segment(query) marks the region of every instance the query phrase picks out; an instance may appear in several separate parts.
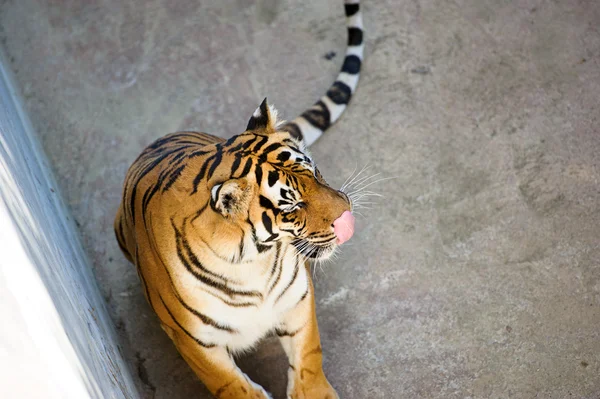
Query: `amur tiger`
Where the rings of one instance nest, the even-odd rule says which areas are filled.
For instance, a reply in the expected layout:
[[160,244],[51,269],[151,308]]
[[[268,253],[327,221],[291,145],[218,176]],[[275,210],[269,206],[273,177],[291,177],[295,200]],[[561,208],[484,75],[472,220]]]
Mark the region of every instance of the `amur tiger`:
[[312,284],[307,259],[325,259],[354,234],[353,205],[346,194],[327,185],[306,148],[340,117],[356,88],[363,55],[362,19],[358,1],[345,0],[349,45],[342,68],[335,82],[317,103],[291,122],[279,122],[275,109],[263,101],[250,118],[245,132],[226,140],[205,133],[181,132],[167,135],[147,147],[128,170],[114,227],[118,242],[127,259],[136,265],[146,298],[160,319],[161,325],[191,368],[216,398],[271,398],[264,389],[250,380],[235,364],[233,354],[249,349],[270,332],[277,334],[289,359],[287,394],[289,398],[331,399],[339,397],[324,375]]

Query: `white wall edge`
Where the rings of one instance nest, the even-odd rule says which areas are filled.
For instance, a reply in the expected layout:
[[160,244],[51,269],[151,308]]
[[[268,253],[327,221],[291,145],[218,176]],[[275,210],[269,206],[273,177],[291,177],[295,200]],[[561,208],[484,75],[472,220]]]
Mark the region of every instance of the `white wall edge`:
[[3,320],[0,330],[0,398],[135,398],[139,397],[118,347],[113,327],[93,276],[89,261],[83,250],[80,240],[64,206],[47,161],[36,139],[30,122],[24,110],[4,54],[0,48],[0,314]]

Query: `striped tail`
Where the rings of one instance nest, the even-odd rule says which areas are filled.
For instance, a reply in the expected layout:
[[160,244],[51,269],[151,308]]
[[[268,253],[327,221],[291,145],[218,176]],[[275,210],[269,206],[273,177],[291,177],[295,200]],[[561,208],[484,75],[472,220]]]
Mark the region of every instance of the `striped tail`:
[[345,5],[346,23],[348,31],[348,38],[346,54],[341,70],[336,80],[321,99],[294,120],[287,123],[282,127],[295,136],[303,139],[307,147],[313,143],[332,125],[338,120],[346,108],[356,88],[359,79],[364,47],[362,14],[360,8],[360,0],[344,0]]

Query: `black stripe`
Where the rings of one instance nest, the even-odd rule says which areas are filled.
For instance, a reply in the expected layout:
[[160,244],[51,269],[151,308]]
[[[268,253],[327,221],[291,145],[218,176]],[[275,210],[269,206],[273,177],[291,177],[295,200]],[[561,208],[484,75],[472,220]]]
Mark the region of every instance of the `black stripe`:
[[[190,306],[180,297],[179,293],[176,292],[176,297],[181,304],[189,311],[199,318],[203,323],[211,326],[215,328],[220,330],[225,331],[233,333],[238,331],[227,325],[222,324],[207,316],[199,312]],[[173,283],[172,284],[174,287]]]
[[209,154],[211,151],[202,150],[198,150],[196,151],[195,151],[190,154],[189,154],[187,158],[190,159],[195,158],[195,157]]
[[259,165],[257,164],[255,171],[256,182],[258,186],[260,186],[262,181],[263,173],[261,165]]
[[275,142],[277,143],[273,143],[266,147],[263,153],[262,155],[261,153],[261,157],[265,156],[283,146],[281,143]]
[[241,162],[241,157],[236,155],[234,161],[232,165],[231,172],[230,176],[233,177],[233,176],[237,170]]
[[334,236],[326,239],[318,240],[312,240],[311,242],[312,244],[316,244],[320,245],[334,241],[336,239],[335,234]]
[[345,15],[348,17],[355,15],[360,9],[360,5],[358,4],[345,4]]
[[261,136],[260,140],[261,140],[260,142],[255,145],[252,151],[253,152],[257,152],[268,142],[269,138],[268,136]]
[[146,298],[152,308],[154,309],[152,301],[152,299],[150,296],[150,295],[146,280],[140,267],[137,268],[138,274],[139,278],[140,277],[144,290]]
[[178,132],[174,134],[177,138],[182,137],[189,137],[194,138],[200,140],[204,140],[208,139],[207,134],[193,131],[184,131],[182,132]]
[[[289,223],[295,221],[296,217],[295,216],[288,213],[284,213],[282,216],[282,221],[285,223]],[[279,201],[279,205],[292,205],[292,203],[287,201]],[[281,230],[283,231],[287,231],[289,230],[283,229]]]
[[171,274],[162,258],[159,256],[160,261],[168,277],[176,298],[182,306],[186,308],[190,312],[200,319],[203,323],[211,326],[217,329],[233,333],[237,331],[231,327],[225,324],[221,324],[210,317],[198,311],[187,304],[181,296],[173,279]]
[[241,178],[246,176],[249,172],[252,166],[252,158],[248,158],[242,172],[237,178]]
[[242,142],[236,145],[236,146],[231,148],[227,150],[227,153],[231,154],[236,152],[240,150],[243,147],[244,143],[245,142]]
[[219,151],[214,155],[216,155],[215,159],[208,173],[207,179],[210,180],[212,177],[217,167],[218,167],[222,160],[222,153],[223,152]]
[[215,154],[210,157],[206,159],[202,165],[200,170],[198,174],[196,176],[193,181],[193,188],[191,194],[197,193],[197,189],[202,179],[204,179],[209,162],[213,160],[217,155],[218,154]]
[[284,162],[290,159],[291,153],[286,151],[284,151],[277,155],[277,160],[281,162]]
[[330,127],[331,123],[330,117],[330,113],[326,106],[322,101],[318,101],[312,108],[305,111],[302,115],[310,124],[319,129],[323,131]]
[[337,104],[348,104],[352,95],[352,89],[345,83],[338,80],[327,90],[327,97],[332,101]]
[[264,245],[257,241],[255,241],[255,244],[258,252],[261,253],[265,252],[271,249],[272,247],[273,246],[265,245]]
[[175,225],[173,221],[171,222],[175,232],[177,252],[178,257],[188,271],[203,283],[221,291],[228,295],[229,297],[238,296],[252,296],[262,298],[262,294],[257,291],[240,291],[231,289],[224,281],[219,281],[197,272],[191,267],[184,254],[182,249],[185,249],[186,253],[193,265],[205,273],[213,276],[221,280],[226,280],[225,278],[207,269],[202,265],[193,252],[186,239],[182,235]]
[[287,186],[291,186],[295,188],[298,188],[298,179],[292,174],[286,174],[286,184]]
[[278,233],[274,233],[270,235],[265,241],[266,242],[271,242],[273,241],[279,237],[279,234]]
[[[172,166],[173,165],[178,163],[185,157],[186,153],[185,151],[181,151],[173,157],[169,162]],[[181,146],[181,150],[188,148],[190,146],[182,147]]]
[[177,136],[175,135],[166,135],[156,140],[147,147],[146,150],[150,150],[149,151],[157,149],[170,141],[175,140]]
[[136,264],[136,269],[143,285],[146,298],[152,308],[154,309],[153,303],[149,291],[146,280],[141,269],[141,266],[139,262],[138,249],[136,245],[135,252],[135,257],[134,261]]
[[245,236],[243,233],[241,240],[240,239],[239,249],[239,253],[238,262],[242,260],[243,259],[244,247]]
[[345,59],[343,65],[341,69],[341,72],[345,72],[351,74],[357,74],[360,72],[361,66],[361,61],[359,57],[355,55],[349,55],[345,57]]
[[271,210],[278,210],[270,200],[262,195],[260,195],[259,198],[259,205],[264,208]]
[[208,291],[205,292],[207,292],[223,302],[229,306],[234,307],[257,307],[259,306],[255,303],[247,302],[232,302],[220,297],[216,296]]
[[129,214],[130,216],[130,211],[128,210],[127,201],[127,193],[129,184],[128,180],[130,180],[130,175],[129,177],[126,173],[124,184],[121,200],[124,214]]
[[[196,237],[195,240],[197,241],[201,241],[206,247],[209,250],[213,253],[213,255],[222,260],[226,262],[231,263],[231,258],[227,258],[223,256],[219,253],[213,248],[211,246],[208,242],[199,237]],[[231,282],[231,281],[226,278],[227,277],[222,276],[222,278],[226,283]]]
[[242,148],[245,150],[246,150],[257,140],[259,136],[254,135],[254,137],[250,140],[249,140],[243,144]]
[[158,295],[164,307],[165,308],[172,319],[182,331],[197,343],[201,346],[205,348],[211,348],[217,346],[214,344],[208,344],[201,341],[197,338],[193,336],[190,332],[185,329],[174,316],[170,310],[167,306],[162,297],[162,296]]
[[333,233],[327,232],[323,233],[319,232],[313,232],[315,233],[311,233],[306,237],[311,238],[320,238],[329,237],[335,234]]
[[127,257],[131,259],[132,258],[131,255],[122,242],[118,239],[117,240],[118,244],[120,249],[126,256]]
[[[277,328],[276,327],[275,332],[278,337],[284,337],[289,336],[287,337],[292,337],[298,332],[289,332],[289,331]],[[292,367],[291,365],[290,367]]]
[[200,241],[212,252],[214,256],[226,262],[231,263],[231,258],[227,258],[222,255],[219,253],[213,248],[212,248],[208,242],[200,238],[196,238],[196,240]]
[[283,296],[291,286],[292,286],[296,279],[298,275],[299,269],[299,264],[300,260],[298,259],[297,259],[295,264],[294,273],[291,279],[284,289],[283,290],[278,296],[275,301],[276,304]]
[[[256,235],[255,230],[253,225],[252,227],[253,241],[255,245],[258,252],[261,253],[265,252],[271,249],[273,247],[269,245],[265,245],[261,243],[260,243],[258,238]],[[252,226],[251,222],[250,223]]]
[[281,277],[283,268],[281,265],[285,256],[285,250],[284,252],[279,259],[279,251],[277,254],[278,256],[277,256],[275,264],[272,266],[277,268],[278,272],[277,276],[273,283],[271,284],[269,289],[267,295],[271,295],[270,294],[278,283]]
[[268,212],[263,212],[262,217],[262,222],[265,228],[269,234],[273,234],[272,226],[272,222],[267,213]]
[[174,184],[179,177],[180,177],[181,173],[186,166],[187,165],[183,165],[181,166],[171,173],[171,175],[169,179],[163,188],[162,192],[164,193],[164,192],[168,191],[170,187]]
[[196,220],[194,219],[196,219],[205,211],[208,206],[208,204],[206,204],[201,208],[200,208],[190,220],[190,224]]
[[307,219],[305,218],[302,225],[299,230],[301,233],[305,228],[307,223]]
[[226,141],[223,145],[225,147],[227,147],[231,145],[237,140],[238,136],[236,135],[237,136],[233,136]]
[[213,164],[210,170],[208,180],[212,175],[214,173],[214,169],[220,164],[222,158],[221,145],[217,143],[215,153],[211,156],[205,160],[199,172],[196,176],[193,181],[193,187],[192,194],[196,193],[199,184],[204,178],[208,168],[209,163],[214,160]]
[[349,27],[348,30],[348,38],[347,45],[350,46],[357,46],[362,44],[363,40],[363,33],[362,29],[355,27]]
[[125,240],[126,242],[123,229],[123,216],[119,217],[118,228],[115,232],[117,237],[117,240],[121,246],[124,246]]
[[[182,306],[186,308],[190,312],[200,319],[203,323],[224,331],[231,332],[236,332],[236,330],[229,326],[220,323],[216,321],[210,317],[203,314],[198,311],[187,304],[183,299],[180,294],[169,270],[159,253],[159,259],[168,277],[170,283],[173,288],[174,293],[176,298]],[[154,236],[150,234],[150,237],[155,248],[156,248],[156,243],[154,240]]]
[[167,176],[169,171],[168,169],[163,169],[159,175],[156,183],[148,188],[144,193],[142,200],[142,215],[144,219],[145,224],[145,217],[148,207],[149,202],[153,197],[159,190]]
[[280,256],[281,244],[279,241],[276,245],[276,249],[275,258],[273,263],[268,281],[269,283],[271,280],[272,279],[277,267],[279,256]]
[[297,153],[303,154],[302,153],[302,151],[299,151],[301,150],[293,145],[289,144],[288,144],[291,149]]
[[286,330],[281,329],[277,328],[275,330],[276,335],[280,337],[289,336],[291,337],[293,335]]
[[[304,324],[303,326],[294,331],[290,331],[292,332],[283,329],[277,328],[275,329],[275,333],[280,337],[282,337],[287,336],[292,337],[302,330],[305,326]],[[293,366],[291,364],[290,367],[291,368],[294,370],[295,370]]]
[[277,170],[270,170],[268,174],[268,184],[271,188],[272,187],[276,184],[279,179],[279,172],[278,174]]
[[173,144],[180,145],[185,144],[186,146],[186,148],[193,147],[197,147],[202,145],[200,143],[196,141],[192,141],[181,139],[177,139],[175,143]]
[[243,138],[248,138],[248,140],[244,141],[242,141],[233,147],[229,149],[228,150],[227,152],[231,154],[232,153],[236,152],[242,149],[247,149],[252,143],[256,141],[257,137],[256,135],[244,134],[240,135],[234,137]]
[[142,168],[140,173],[135,178],[135,182],[132,191],[130,201],[130,210],[132,217],[132,221],[135,225],[135,203],[137,192],[137,188],[141,180],[157,166],[167,157],[172,153],[166,153],[156,158],[149,164]]
[[309,292],[309,287],[307,287],[307,289],[296,304],[296,305],[304,300],[307,296]]
[[[221,282],[215,282],[220,287],[225,286],[224,279],[221,275],[211,271],[211,270],[205,268],[193,252],[187,240],[183,236],[181,232],[175,225],[173,221],[171,221],[175,233],[177,252],[178,257],[188,271],[200,280],[204,282],[205,276],[201,275],[191,268],[190,264],[186,258],[186,254],[191,264],[203,272],[217,279],[221,280]],[[209,285],[214,286],[208,282],[205,282]]]

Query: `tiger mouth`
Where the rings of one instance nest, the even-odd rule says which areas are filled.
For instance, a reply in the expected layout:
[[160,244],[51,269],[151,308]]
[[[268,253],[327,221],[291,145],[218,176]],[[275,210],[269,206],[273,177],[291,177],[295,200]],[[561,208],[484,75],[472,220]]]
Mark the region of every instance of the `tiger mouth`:
[[334,239],[326,243],[313,243],[309,241],[305,240],[296,240],[292,242],[292,243],[300,254],[308,258],[316,260],[323,260],[329,258],[335,249],[336,245],[335,243],[335,239]]

